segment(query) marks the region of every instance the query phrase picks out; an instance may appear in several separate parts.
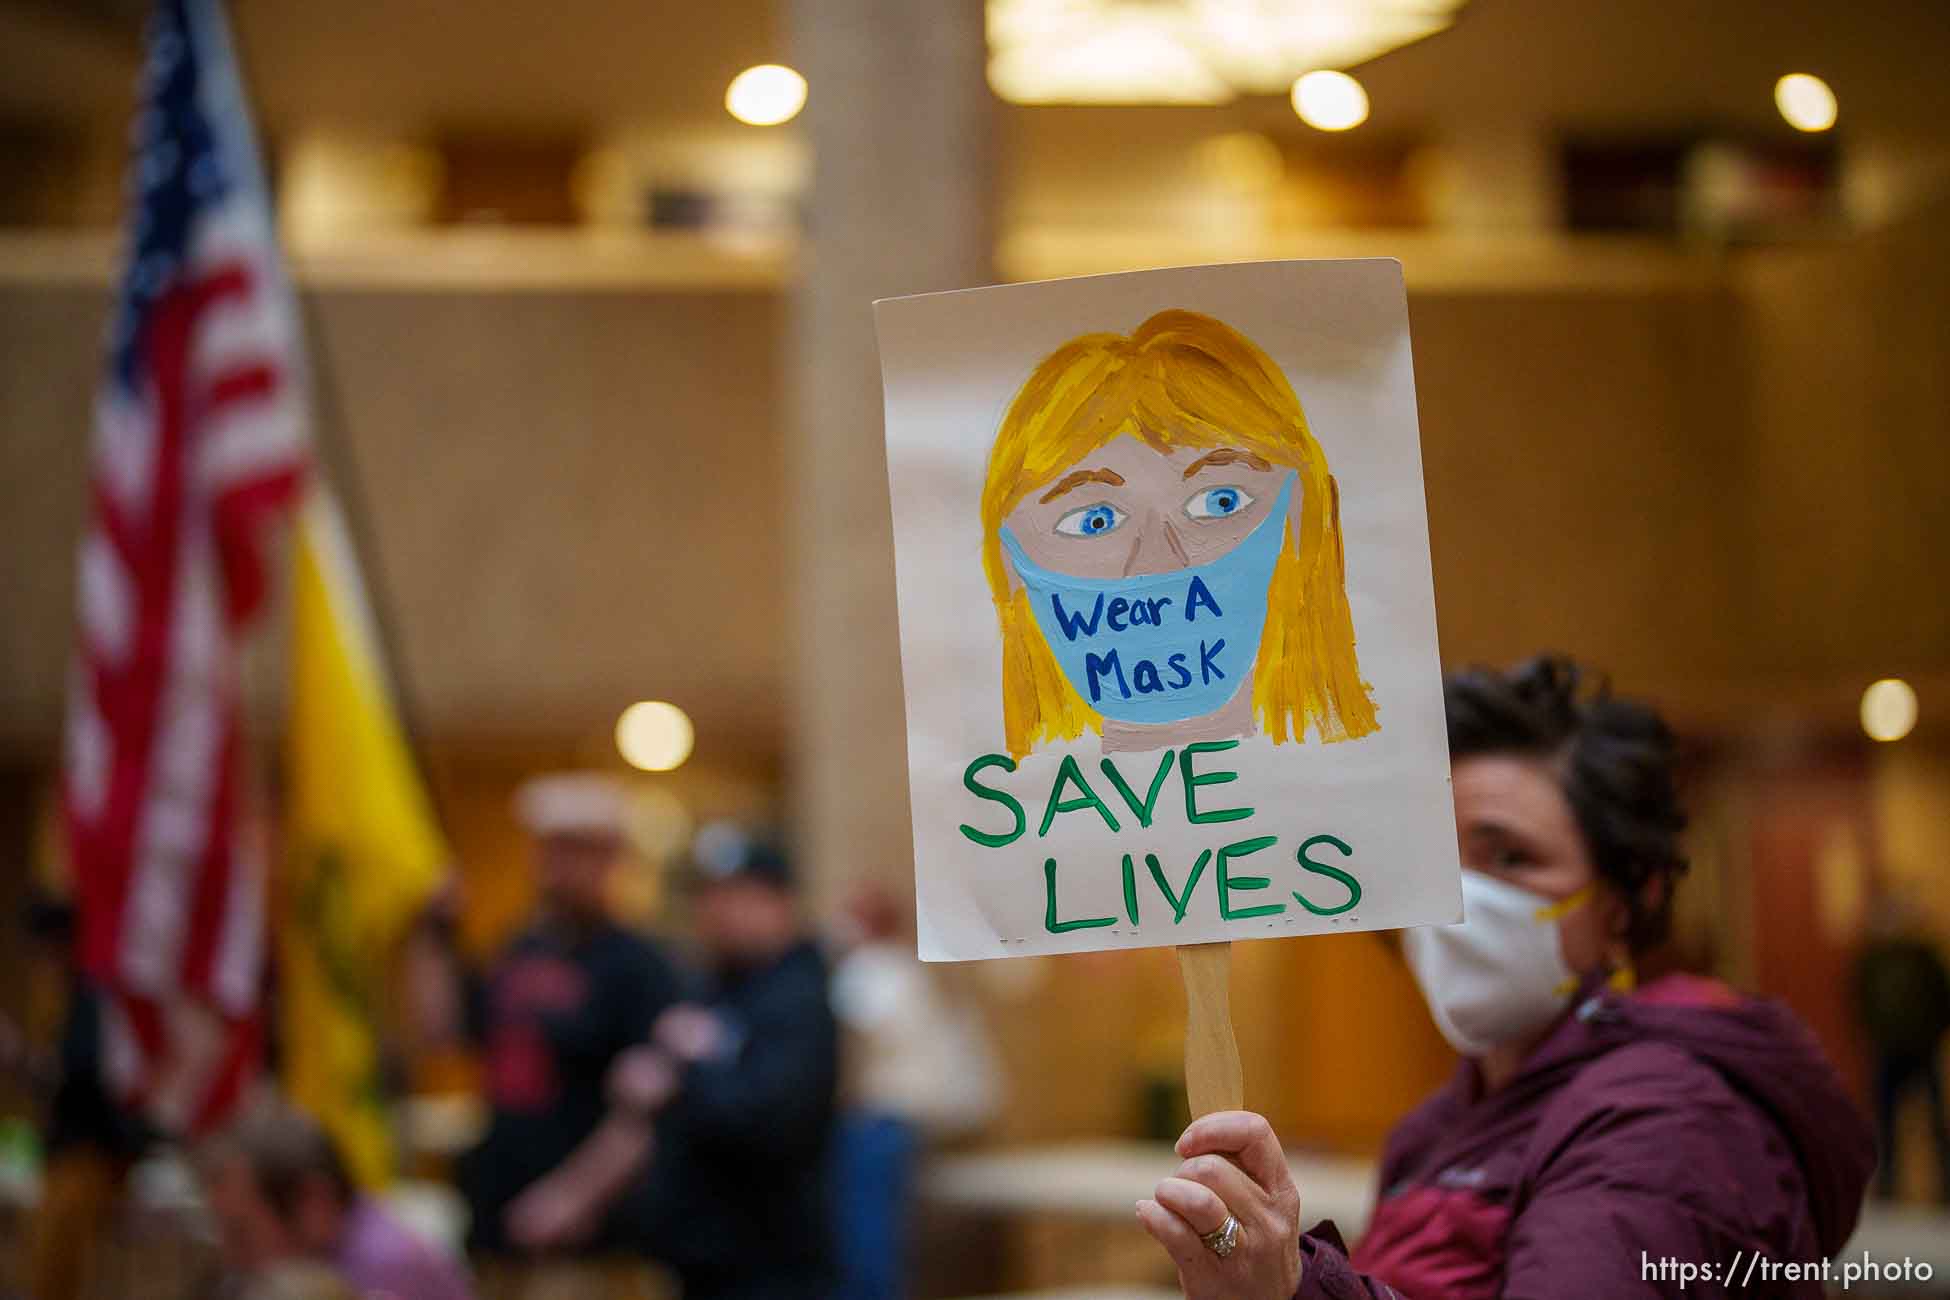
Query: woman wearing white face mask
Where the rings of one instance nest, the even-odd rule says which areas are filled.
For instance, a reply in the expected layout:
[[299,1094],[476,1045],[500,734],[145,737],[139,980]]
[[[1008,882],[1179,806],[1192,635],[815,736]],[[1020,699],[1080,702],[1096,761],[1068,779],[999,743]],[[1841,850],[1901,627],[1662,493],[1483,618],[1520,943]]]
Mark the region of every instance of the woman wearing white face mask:
[[[1440,1030],[1464,1058],[1454,1078],[1395,1129],[1382,1160],[1381,1198],[1368,1231],[1351,1256],[1330,1223],[1302,1234],[1301,1202],[1273,1131],[1259,1115],[1230,1111],[1196,1120],[1177,1143],[1184,1165],[1137,1208],[1141,1222],[1174,1258],[1188,1300],[1363,1300],[1400,1296],[1524,1299],[1743,1295],[1738,1260],[1811,1261],[1834,1253],[1852,1230],[1874,1157],[1867,1127],[1809,1033],[1784,1009],[1697,977],[1673,976],[1636,988],[1634,957],[1664,938],[1675,881],[1684,871],[1669,731],[1649,708],[1581,689],[1575,664],[1547,657],[1502,673],[1460,673],[1445,683],[1466,912],[1464,924],[1404,932],[1403,950]],[[1819,1297],[1820,1281],[1783,1282],[1776,1275],[1766,1294]],[[1658,1267],[1665,1259],[1714,1269],[1704,1278]]]

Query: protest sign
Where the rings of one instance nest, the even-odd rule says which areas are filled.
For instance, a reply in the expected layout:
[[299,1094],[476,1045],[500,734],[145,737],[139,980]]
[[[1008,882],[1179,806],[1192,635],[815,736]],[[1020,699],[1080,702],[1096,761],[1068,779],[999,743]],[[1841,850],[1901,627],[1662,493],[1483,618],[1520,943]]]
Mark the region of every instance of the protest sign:
[[1182,268],[917,296],[877,303],[894,524],[921,957],[960,960],[1392,928],[1460,919],[1459,882],[1406,305],[1399,263],[1375,259]]

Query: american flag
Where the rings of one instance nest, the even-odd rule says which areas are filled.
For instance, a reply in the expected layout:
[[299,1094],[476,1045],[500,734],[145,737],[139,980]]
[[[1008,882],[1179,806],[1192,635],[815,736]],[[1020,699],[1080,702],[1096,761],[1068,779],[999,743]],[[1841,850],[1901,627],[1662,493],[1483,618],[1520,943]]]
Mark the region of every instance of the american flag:
[[78,963],[105,994],[105,1056],[111,1089],[174,1132],[195,1131],[223,1117],[256,1065],[265,956],[266,835],[247,805],[238,663],[243,641],[267,603],[274,526],[294,504],[306,460],[304,379],[298,319],[276,246],[253,134],[219,0],[157,0],[151,20],[134,138],[129,249],[95,410],[88,523],[80,545],[77,642],[69,686],[63,804],[79,908]]

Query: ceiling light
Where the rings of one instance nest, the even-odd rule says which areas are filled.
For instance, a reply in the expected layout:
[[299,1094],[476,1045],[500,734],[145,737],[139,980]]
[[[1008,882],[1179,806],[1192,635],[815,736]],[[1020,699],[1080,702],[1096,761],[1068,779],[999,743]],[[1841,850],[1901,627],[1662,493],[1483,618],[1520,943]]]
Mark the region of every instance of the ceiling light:
[[1324,131],[1344,131],[1359,125],[1368,118],[1369,101],[1365,90],[1357,80],[1341,71],[1317,70],[1304,74],[1293,82],[1291,99],[1295,112],[1308,125]]
[[986,0],[990,84],[1003,99],[1020,103],[1222,103],[1239,94],[1277,94],[1308,69],[1352,66],[1445,29],[1454,21],[1463,0],[1094,0]]
[[795,117],[805,104],[808,92],[807,82],[797,71],[783,65],[765,64],[750,68],[739,74],[729,85],[725,97],[726,108],[734,118],[747,124],[765,126],[781,124]]
[[1028,42],[993,48],[987,76],[992,89],[1004,100],[1019,103],[1086,103],[1221,104],[1233,99],[1233,89],[1171,31],[1156,22],[1133,22],[1050,43]]
[[1783,118],[1799,131],[1814,133],[1829,130],[1838,118],[1838,105],[1834,91],[1820,78],[1808,73],[1794,73],[1783,76],[1777,81],[1774,91],[1775,102]]
[[1909,734],[1918,719],[1918,699],[1915,691],[1907,682],[1896,678],[1886,678],[1873,683],[1864,692],[1861,700],[1860,713],[1863,729],[1872,739],[1882,742],[1894,742]]
[[624,759],[639,770],[658,772],[672,770],[683,764],[692,752],[695,735],[692,721],[680,707],[664,701],[638,701],[623,711],[616,724],[615,738],[618,749]]

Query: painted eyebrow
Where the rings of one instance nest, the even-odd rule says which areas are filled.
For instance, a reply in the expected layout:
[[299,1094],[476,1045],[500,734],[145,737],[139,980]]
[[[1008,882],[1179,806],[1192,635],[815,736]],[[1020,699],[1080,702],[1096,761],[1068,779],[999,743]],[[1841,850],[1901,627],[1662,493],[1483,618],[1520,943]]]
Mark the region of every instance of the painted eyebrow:
[[1269,462],[1252,452],[1233,448],[1222,448],[1211,452],[1200,458],[1184,471],[1183,477],[1188,480],[1204,468],[1232,464],[1241,464],[1258,471],[1268,471],[1272,468]]
[[1124,486],[1127,480],[1113,470],[1105,468],[1076,471],[1065,477],[1040,498],[1039,504],[1045,504],[1074,488],[1090,482],[1099,482],[1114,486]]

